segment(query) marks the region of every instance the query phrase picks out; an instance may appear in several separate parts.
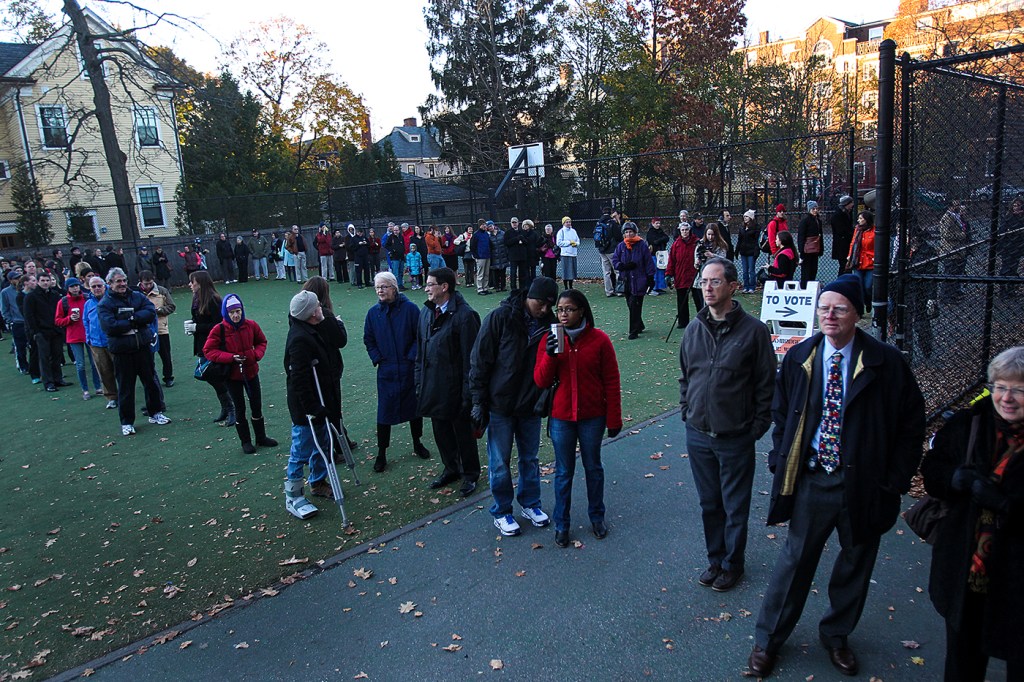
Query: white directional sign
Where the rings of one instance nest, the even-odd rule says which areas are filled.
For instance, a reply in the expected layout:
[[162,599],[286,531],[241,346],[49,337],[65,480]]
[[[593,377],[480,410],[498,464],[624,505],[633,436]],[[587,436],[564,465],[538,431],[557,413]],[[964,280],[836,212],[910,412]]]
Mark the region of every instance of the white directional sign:
[[808,282],[807,289],[800,288],[798,282],[785,282],[781,289],[776,282],[770,281],[765,283],[763,294],[760,319],[770,326],[775,353],[781,357],[793,346],[812,335],[816,318],[815,309],[820,283],[815,281]]

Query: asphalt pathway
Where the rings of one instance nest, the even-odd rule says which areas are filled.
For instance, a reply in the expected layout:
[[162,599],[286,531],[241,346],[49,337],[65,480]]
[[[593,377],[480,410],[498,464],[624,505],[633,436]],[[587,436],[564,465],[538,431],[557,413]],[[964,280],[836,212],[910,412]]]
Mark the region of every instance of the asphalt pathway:
[[[93,680],[411,680],[740,680],[743,675],[763,594],[786,528],[764,527],[771,481],[764,462],[769,441],[760,442],[745,579],[733,591],[719,595],[695,582],[706,565],[699,511],[685,447],[684,429],[675,411],[625,432],[604,447],[609,536],[600,542],[589,531],[581,466],[577,469],[572,535],[578,546],[556,548],[552,529],[525,526],[520,537],[502,538],[492,526],[487,492],[327,562],[333,567],[217,616],[171,628],[179,634],[159,645],[150,638],[56,677],[71,680],[87,671]],[[850,642],[861,662],[860,680],[940,680],[944,648],[943,624],[927,598],[929,551],[901,521],[883,539],[866,611]],[[818,642],[816,624],[827,605],[826,583],[837,546],[834,535],[825,553],[802,620],[784,650],[773,680],[842,680]],[[544,508],[553,508],[552,473],[542,475]],[[1004,680],[1004,672],[993,670],[989,679]]]

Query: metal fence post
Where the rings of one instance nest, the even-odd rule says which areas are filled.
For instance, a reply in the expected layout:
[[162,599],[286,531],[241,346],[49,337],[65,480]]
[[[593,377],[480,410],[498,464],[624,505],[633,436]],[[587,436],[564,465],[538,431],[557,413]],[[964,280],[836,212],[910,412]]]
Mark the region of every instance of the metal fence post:
[[876,200],[875,259],[872,283],[873,330],[880,340],[887,341],[887,304],[892,215],[892,189],[894,109],[895,91],[895,41],[888,39],[881,43],[879,53],[877,151],[876,170]]
[[901,61],[901,109],[899,187],[899,234],[897,283],[895,293],[896,310],[895,329],[895,346],[905,351],[906,301],[909,277],[909,236],[912,218],[910,197],[911,173],[910,155],[911,151],[911,126],[913,71],[909,53],[904,52]]
[[[992,196],[986,270],[986,276],[993,277],[996,269],[996,255],[994,247],[998,238],[1000,199],[1002,194],[1005,146],[1006,109],[1007,89],[1005,85],[998,88],[996,128],[996,151],[993,173]],[[991,358],[992,348],[992,328],[995,286],[991,281],[985,285],[986,289],[984,309],[981,360],[979,375],[983,375]]]

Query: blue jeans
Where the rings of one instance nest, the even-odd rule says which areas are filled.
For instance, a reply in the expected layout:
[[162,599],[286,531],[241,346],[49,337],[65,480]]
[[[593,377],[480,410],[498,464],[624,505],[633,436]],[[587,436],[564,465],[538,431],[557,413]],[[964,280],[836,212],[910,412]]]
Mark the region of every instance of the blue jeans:
[[445,264],[442,256],[438,254],[427,254],[428,267],[431,269],[435,269],[445,267]]
[[575,451],[578,442],[580,449],[580,456],[585,472],[588,501],[588,515],[591,523],[604,522],[605,506],[603,501],[604,473],[600,458],[601,444],[606,422],[603,416],[575,422],[550,418],[550,435],[554,449],[556,461],[554,519],[556,530],[569,531],[572,486],[576,462]]
[[[287,469],[287,477],[291,480],[302,480],[304,472],[304,466],[309,464],[310,472],[308,480],[311,485],[324,479],[327,475],[326,464],[318,452],[314,442],[312,429],[307,425],[293,425],[291,429],[291,443],[290,454]],[[317,432],[317,439],[322,447],[329,447],[329,434],[326,424],[316,426]]]
[[393,259],[390,261],[392,273],[396,278],[400,287],[404,286],[403,281],[405,265],[405,259]]
[[513,488],[510,466],[513,439],[518,451],[518,471],[519,475],[517,500],[523,508],[541,508],[539,466],[538,455],[542,417],[510,417],[491,412],[487,433],[487,448],[489,463],[489,481],[494,501],[489,511],[495,518],[512,513]]
[[855,270],[854,272],[861,281],[863,289],[863,293],[866,310],[870,312],[872,309],[872,280],[873,270]]
[[750,256],[740,256],[743,273],[743,289],[752,290],[756,289],[757,284],[756,277],[756,267],[757,255]]
[[71,343],[70,345],[73,355],[76,369],[82,390],[87,393],[89,390],[87,375],[85,368],[85,357],[88,356],[93,378],[94,386],[98,392],[101,388],[101,382],[93,359],[91,353],[86,352],[84,343]]
[[700,503],[709,564],[729,570],[743,570],[747,539],[750,503],[755,469],[755,440],[751,434],[732,437],[713,437],[687,425],[686,429],[687,445],[691,467]]

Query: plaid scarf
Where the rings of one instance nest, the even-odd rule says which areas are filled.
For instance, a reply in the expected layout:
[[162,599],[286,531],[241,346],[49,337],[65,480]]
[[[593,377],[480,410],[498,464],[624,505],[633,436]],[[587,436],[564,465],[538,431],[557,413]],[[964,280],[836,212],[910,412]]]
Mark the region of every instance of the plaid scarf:
[[[996,513],[983,507],[977,522],[975,536],[975,550],[972,556],[968,579],[968,586],[971,591],[980,594],[987,594],[989,579],[987,561],[991,555],[993,539],[996,528]],[[994,459],[996,463],[990,475],[990,480],[997,485],[1002,481],[1006,469],[1012,458],[1024,448],[1024,433],[1019,425],[1015,428],[996,416],[997,428]]]

